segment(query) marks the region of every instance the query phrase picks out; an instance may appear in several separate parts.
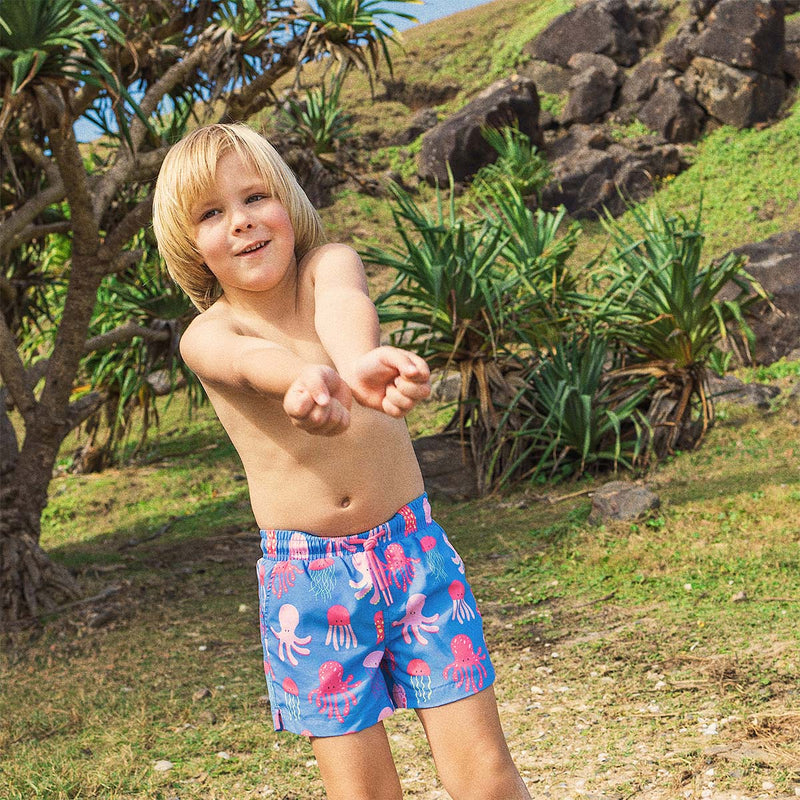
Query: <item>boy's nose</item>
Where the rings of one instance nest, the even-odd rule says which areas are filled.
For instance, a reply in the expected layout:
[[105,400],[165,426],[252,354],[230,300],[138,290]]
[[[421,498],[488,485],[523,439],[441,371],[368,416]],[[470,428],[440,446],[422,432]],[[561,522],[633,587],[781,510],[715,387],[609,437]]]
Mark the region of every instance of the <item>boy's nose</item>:
[[245,223],[241,222],[236,224],[234,229],[236,233],[253,228],[252,223],[249,222]]

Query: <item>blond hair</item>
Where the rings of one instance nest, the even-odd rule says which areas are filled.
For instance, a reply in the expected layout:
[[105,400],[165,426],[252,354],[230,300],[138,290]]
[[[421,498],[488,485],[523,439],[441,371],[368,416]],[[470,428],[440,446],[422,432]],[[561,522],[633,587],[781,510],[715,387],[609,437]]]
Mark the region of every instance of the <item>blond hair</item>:
[[160,252],[173,279],[186,293],[197,308],[204,312],[223,293],[216,277],[204,263],[195,242],[191,209],[214,185],[217,165],[221,157],[232,152],[250,164],[288,213],[295,235],[295,256],[298,261],[313,248],[324,243],[325,237],[319,216],[288,166],[264,137],[244,124],[215,124],[199,128],[190,133],[170,149],[160,169],[153,198],[153,226]]

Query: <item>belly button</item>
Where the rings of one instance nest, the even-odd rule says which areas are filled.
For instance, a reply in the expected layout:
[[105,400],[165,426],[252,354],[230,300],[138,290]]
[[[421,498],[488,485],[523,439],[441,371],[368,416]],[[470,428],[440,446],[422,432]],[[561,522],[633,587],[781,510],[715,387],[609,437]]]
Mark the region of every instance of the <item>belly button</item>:
[[347,508],[350,506],[351,500],[349,496],[346,496],[341,499],[340,504],[341,508]]

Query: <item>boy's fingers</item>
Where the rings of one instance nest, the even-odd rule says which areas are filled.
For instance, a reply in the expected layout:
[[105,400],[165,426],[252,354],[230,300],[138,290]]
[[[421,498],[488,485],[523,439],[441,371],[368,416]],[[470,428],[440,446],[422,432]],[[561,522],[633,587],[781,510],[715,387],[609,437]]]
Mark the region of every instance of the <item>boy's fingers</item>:
[[308,416],[311,411],[316,407],[316,403],[310,393],[301,387],[292,387],[287,393],[284,399],[284,410],[290,417],[301,418]]
[[416,382],[427,381],[430,376],[430,370],[425,360],[415,354],[404,351],[401,351],[404,357],[403,361],[398,365],[401,375],[405,378]]
[[400,376],[394,380],[394,385],[399,392],[406,397],[410,398],[415,401],[426,399],[430,394],[431,389],[428,381],[416,381]]

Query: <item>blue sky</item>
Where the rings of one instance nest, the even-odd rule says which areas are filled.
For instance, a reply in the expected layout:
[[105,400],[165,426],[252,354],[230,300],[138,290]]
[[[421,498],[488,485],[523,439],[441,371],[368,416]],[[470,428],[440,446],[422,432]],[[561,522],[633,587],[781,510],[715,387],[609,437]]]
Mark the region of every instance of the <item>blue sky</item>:
[[[470,8],[489,2],[489,0],[425,0],[424,5],[420,6],[412,5],[408,5],[408,11],[418,18],[420,23],[424,23]],[[397,26],[400,28],[408,27],[408,23]]]

